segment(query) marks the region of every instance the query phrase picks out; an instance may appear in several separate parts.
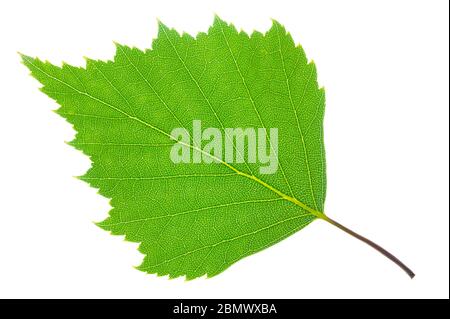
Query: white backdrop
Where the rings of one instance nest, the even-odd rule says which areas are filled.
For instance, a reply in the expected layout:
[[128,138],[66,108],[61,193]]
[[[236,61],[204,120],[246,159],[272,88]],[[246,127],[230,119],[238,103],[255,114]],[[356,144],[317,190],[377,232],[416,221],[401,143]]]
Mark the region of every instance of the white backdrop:
[[[170,1],[78,1],[2,1],[0,5],[0,82],[1,98],[0,131],[0,297],[97,297],[190,298],[203,297],[266,298],[425,298],[449,296],[449,140],[449,83],[448,1],[282,1]],[[73,139],[74,131],[62,118],[50,111],[58,106],[38,90],[39,85],[20,62],[18,51],[57,63],[84,64],[83,56],[99,59],[113,58],[115,41],[142,49],[148,48],[157,31],[157,17],[171,27],[194,34],[206,30],[212,22],[214,13],[248,32],[269,29],[273,17],[281,22],[317,64],[320,84],[326,87],[327,105],[325,124],[328,177],[327,214],[391,250],[418,274],[412,281],[393,264],[372,249],[322,221],[317,221],[300,232],[272,247],[239,262],[217,277],[186,282],[182,279],[169,280],[140,272],[132,268],[142,260],[136,245],[110,235],[93,224],[107,216],[108,200],[97,195],[96,190],[71,176],[83,174],[90,166],[88,158],[63,142]]]

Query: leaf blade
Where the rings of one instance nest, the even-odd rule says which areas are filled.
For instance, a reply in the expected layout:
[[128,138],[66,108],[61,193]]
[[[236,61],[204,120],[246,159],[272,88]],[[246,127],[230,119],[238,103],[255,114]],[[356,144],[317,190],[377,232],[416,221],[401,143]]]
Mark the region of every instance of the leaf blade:
[[[44,86],[42,90],[61,105],[57,112],[71,123],[77,131],[77,136],[71,144],[91,157],[94,166],[81,178],[111,200],[112,209],[108,218],[98,225],[116,235],[125,235],[127,240],[141,243],[139,250],[146,255],[139,270],[174,277],[185,275],[189,280],[203,275],[216,275],[238,260],[272,245],[304,227],[321,215],[324,199],[324,157],[314,164],[314,178],[308,166],[309,161],[305,147],[303,158],[307,165],[298,167],[291,163],[301,162],[301,148],[298,153],[289,151],[298,142],[306,143],[323,156],[323,142],[318,146],[302,139],[296,141],[295,129],[303,136],[298,119],[283,114],[297,115],[295,107],[305,107],[291,96],[287,70],[306,93],[305,80],[289,69],[284,61],[281,38],[297,58],[296,67],[312,70],[307,83],[313,79],[307,104],[317,109],[306,131],[315,133],[313,141],[317,142],[317,132],[322,132],[323,101],[316,99],[324,94],[317,84],[314,64],[308,64],[302,50],[295,47],[288,34],[281,35],[276,21],[266,35],[255,33],[249,36],[217,18],[207,34],[201,34],[195,39],[187,35],[180,35],[161,24],[158,39],[154,41],[152,50],[142,51],[118,45],[114,61],[107,62],[87,60],[86,69],[64,65],[60,68],[23,55],[24,63]],[[188,128],[193,119],[200,119],[209,127],[267,127],[266,123],[281,129],[283,136],[295,136],[283,140],[279,157],[280,171],[272,176],[260,176],[252,163],[214,165],[178,166],[169,161],[167,150],[174,142],[169,133],[172,128],[181,126]],[[279,58],[271,51],[278,44]],[[321,186],[311,181],[321,176]],[[284,78],[288,86],[275,82]],[[314,196],[314,188],[319,189],[319,196]],[[195,151],[197,146],[189,145]]]

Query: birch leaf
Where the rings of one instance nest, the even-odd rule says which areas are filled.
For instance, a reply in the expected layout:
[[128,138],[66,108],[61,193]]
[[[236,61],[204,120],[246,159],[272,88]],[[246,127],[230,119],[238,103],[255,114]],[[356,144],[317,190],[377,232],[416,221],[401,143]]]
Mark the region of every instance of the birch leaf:
[[[350,231],[326,216],[324,212],[326,189],[325,155],[323,139],[323,124],[325,92],[318,84],[315,64],[308,60],[301,46],[295,44],[290,34],[276,21],[265,34],[255,31],[250,36],[217,18],[207,33],[199,33],[195,38],[187,34],[180,34],[160,23],[158,37],[153,41],[152,48],[144,51],[118,44],[113,61],[87,60],[85,68],[65,64],[61,67],[22,54],[23,62],[42,85],[41,90],[60,105],[57,113],[71,123],[78,134],[70,144],[90,157],[93,165],[81,179],[99,190],[100,194],[112,200],[109,217],[97,225],[115,235],[124,235],[128,241],[141,243],[138,250],[146,256],[138,269],[148,273],[191,279],[206,275],[210,277],[220,273],[237,261],[273,245],[305,227],[317,219],[323,219],[346,231]],[[250,142],[244,146],[244,154],[240,154],[236,140],[226,132],[227,128],[278,130],[278,141],[276,145],[269,135],[257,141],[265,144],[264,149],[277,155],[275,166],[271,174],[263,174],[262,167],[272,164],[249,160]],[[235,151],[233,159],[226,159],[204,149],[203,144],[193,137],[196,120],[204,128],[216,128],[223,133],[223,145],[230,141]],[[174,163],[170,156],[175,144],[193,160],[188,163]],[[183,143],[171,133],[176,127],[191,133]],[[238,155],[242,155],[243,161],[236,160]],[[358,238],[374,245],[365,238]]]

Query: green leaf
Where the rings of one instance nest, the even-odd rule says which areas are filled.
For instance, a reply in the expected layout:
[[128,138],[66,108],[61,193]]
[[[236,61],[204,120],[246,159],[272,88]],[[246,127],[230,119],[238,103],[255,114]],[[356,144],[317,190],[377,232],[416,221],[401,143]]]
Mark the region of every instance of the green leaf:
[[[309,62],[302,48],[297,46],[281,24],[275,21],[267,33],[254,32],[250,35],[240,32],[217,17],[207,33],[200,33],[194,38],[186,34],[181,35],[160,23],[158,37],[153,42],[152,49],[143,51],[118,44],[113,62],[87,60],[85,69],[64,64],[60,67],[23,55],[23,63],[30,69],[33,76],[43,84],[42,91],[62,106],[56,112],[73,125],[78,134],[71,144],[92,159],[92,167],[81,179],[98,189],[100,194],[110,199],[112,208],[107,219],[98,225],[116,235],[125,235],[127,240],[140,243],[139,250],[146,256],[139,269],[146,272],[190,279],[204,275],[215,276],[237,261],[279,242],[319,218],[331,221],[323,214],[326,189],[325,156],[323,140],[324,90],[318,87],[316,69],[314,62]],[[216,161],[212,163],[174,163],[169,156],[177,138],[170,134],[174,128],[183,128],[192,133],[194,120],[201,120],[202,127],[220,128],[278,128],[278,170],[273,174],[261,174],[261,164],[247,161],[240,163],[219,159],[191,140],[183,148]],[[267,140],[266,150],[274,149],[273,141]]]

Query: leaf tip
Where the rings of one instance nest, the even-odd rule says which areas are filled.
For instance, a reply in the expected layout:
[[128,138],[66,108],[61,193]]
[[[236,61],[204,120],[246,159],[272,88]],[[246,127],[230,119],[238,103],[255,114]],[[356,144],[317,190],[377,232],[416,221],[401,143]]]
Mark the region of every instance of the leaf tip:
[[21,63],[27,66],[33,62],[30,62],[34,60],[34,58],[32,57],[27,55],[22,53],[23,52],[17,51],[17,53],[20,57],[21,59]]

